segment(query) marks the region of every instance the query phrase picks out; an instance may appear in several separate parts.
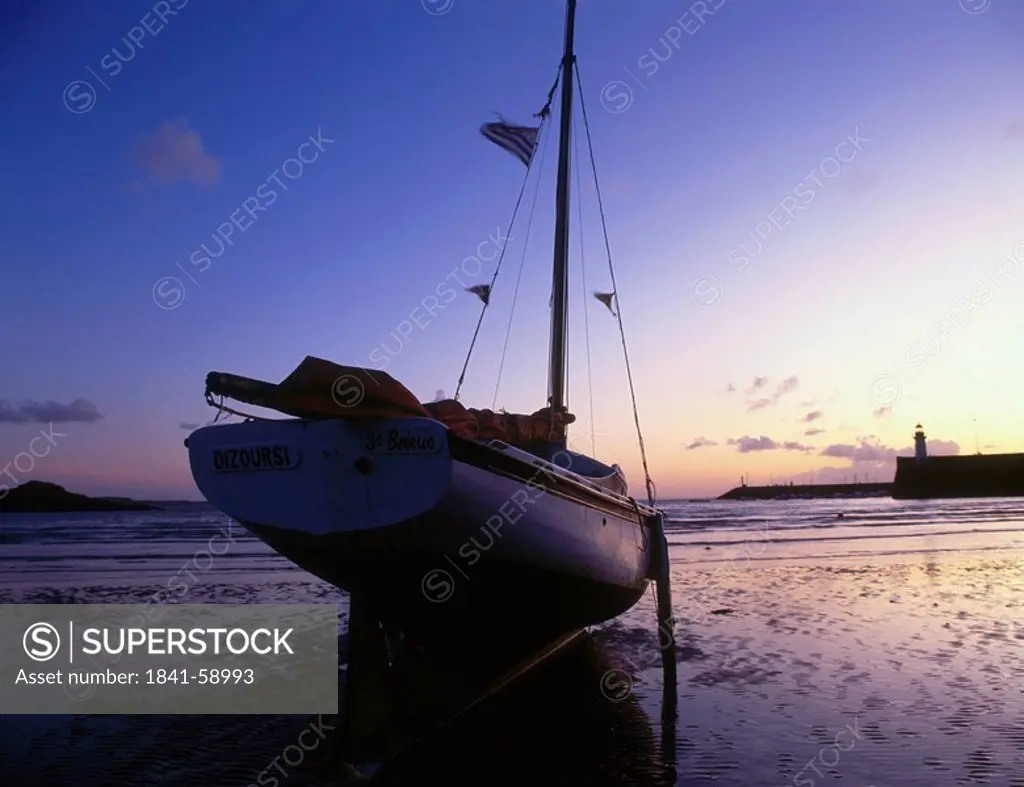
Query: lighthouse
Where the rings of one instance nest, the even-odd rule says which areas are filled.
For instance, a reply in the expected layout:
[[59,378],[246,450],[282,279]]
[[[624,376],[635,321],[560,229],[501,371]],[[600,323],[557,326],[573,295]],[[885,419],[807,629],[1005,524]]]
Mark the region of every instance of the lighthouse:
[[926,436],[920,423],[918,423],[915,428],[914,436],[915,446],[915,457],[918,464],[922,463],[927,457]]

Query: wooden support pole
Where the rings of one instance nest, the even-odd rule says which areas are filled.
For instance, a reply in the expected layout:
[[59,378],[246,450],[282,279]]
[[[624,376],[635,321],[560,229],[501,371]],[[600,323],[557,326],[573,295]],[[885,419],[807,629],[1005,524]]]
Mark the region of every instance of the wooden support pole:
[[655,573],[657,589],[657,611],[659,646],[662,654],[663,680],[662,712],[661,716],[662,730],[661,738],[663,765],[666,777],[673,783],[676,779],[676,724],[678,719],[677,706],[678,698],[675,629],[670,579],[671,571],[663,514],[659,511],[650,524],[655,545]]
[[388,656],[384,630],[368,599],[360,593],[353,593],[350,598],[348,641],[348,666],[344,701],[343,738],[349,760],[356,763],[384,759],[387,754],[387,743],[394,731],[394,712],[395,708],[392,673]]
[[664,515],[659,511],[652,521],[652,533],[655,546],[658,626],[659,646],[661,650],[665,686],[673,686],[673,698],[677,674],[674,621],[670,578],[671,570],[668,553],[667,537],[664,530]]

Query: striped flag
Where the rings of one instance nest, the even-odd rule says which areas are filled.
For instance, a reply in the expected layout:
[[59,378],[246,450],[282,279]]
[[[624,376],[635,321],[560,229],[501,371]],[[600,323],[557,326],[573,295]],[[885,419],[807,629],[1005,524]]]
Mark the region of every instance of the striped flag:
[[526,127],[512,125],[502,121],[484,124],[480,130],[485,137],[513,155],[529,167],[536,146],[539,127]]
[[605,293],[594,292],[593,294],[595,298],[602,302],[609,310],[613,316],[617,316],[613,304],[615,296],[615,292]]

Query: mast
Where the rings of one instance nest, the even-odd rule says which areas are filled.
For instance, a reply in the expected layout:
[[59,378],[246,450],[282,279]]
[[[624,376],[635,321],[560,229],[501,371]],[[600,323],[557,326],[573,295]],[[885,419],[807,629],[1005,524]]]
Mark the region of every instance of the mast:
[[559,152],[556,199],[556,224],[553,267],[550,366],[549,378],[550,404],[553,412],[564,412],[566,408],[566,356],[567,334],[569,227],[570,207],[570,147],[571,143],[574,51],[574,33],[576,0],[567,0],[567,8],[564,49],[561,70],[561,110]]

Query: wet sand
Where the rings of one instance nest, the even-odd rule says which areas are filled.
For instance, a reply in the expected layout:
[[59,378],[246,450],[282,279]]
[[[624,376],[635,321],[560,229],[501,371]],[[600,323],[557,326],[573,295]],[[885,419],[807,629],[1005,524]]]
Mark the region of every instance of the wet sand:
[[[955,554],[896,556],[869,566],[854,558],[807,566],[805,561],[677,566],[673,576],[677,604],[680,675],[676,755],[680,784],[756,785],[801,785],[841,783],[858,787],[901,787],[973,784],[1023,786],[1024,777],[1024,554],[1004,550],[964,557]],[[656,643],[648,621],[655,615],[649,597],[625,618],[608,626],[598,636],[621,662],[610,686],[632,681],[632,693],[651,718],[657,721],[661,686]]]
[[[380,784],[420,783],[651,785],[934,787],[977,784],[1024,787],[1024,524],[1016,503],[932,507],[869,501],[843,504],[847,514],[841,526],[828,526],[837,504],[685,506],[670,534],[679,670],[677,718],[665,725],[653,591],[628,614],[592,632],[589,639],[406,753],[376,776]],[[346,784],[337,717],[8,717],[0,718],[2,780],[13,787],[120,785],[263,787]],[[0,603],[142,603],[221,527],[224,519],[205,514],[177,522],[52,523],[7,529],[8,547],[0,555]],[[343,595],[284,563],[250,540],[241,539],[188,589],[188,603],[337,602],[344,654],[347,604]]]
[[[674,569],[679,670],[678,718],[670,751],[663,751],[661,674],[652,600],[649,596],[626,616],[594,632],[591,639],[411,751],[377,777],[384,784],[413,784],[428,778],[471,779],[481,784],[673,784],[664,771],[675,764],[679,784],[768,785],[841,783],[858,787],[902,787],[971,784],[1024,786],[1024,555],[1003,551],[991,556],[914,555],[871,566],[858,561],[679,564]],[[281,784],[343,784],[335,718],[323,718],[318,746],[302,754],[294,745],[300,732],[318,719],[299,717],[8,717],[0,720],[0,755],[11,785],[216,785]],[[233,587],[241,600],[279,595],[321,597],[331,590],[312,583],[278,589]],[[81,589],[75,599],[105,600],[111,589]],[[54,600],[50,592],[18,593],[22,601]],[[223,600],[227,588],[207,590]]]

